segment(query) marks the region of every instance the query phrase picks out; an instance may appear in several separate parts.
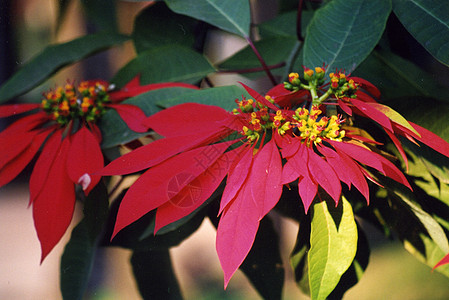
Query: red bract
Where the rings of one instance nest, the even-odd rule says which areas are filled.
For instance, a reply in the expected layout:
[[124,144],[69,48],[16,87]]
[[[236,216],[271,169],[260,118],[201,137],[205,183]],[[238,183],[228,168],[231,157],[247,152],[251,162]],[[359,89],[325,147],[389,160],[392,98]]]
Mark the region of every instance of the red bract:
[[37,233],[42,249],[42,261],[59,241],[70,223],[75,203],[75,184],[79,184],[86,195],[100,182],[101,175],[88,175],[104,166],[102,152],[100,148],[101,133],[95,122],[103,115],[106,106],[115,109],[132,130],[145,133],[146,127],[141,124],[147,116],[136,106],[124,104],[109,104],[111,98],[116,102],[152,89],[180,85],[170,84],[140,86],[137,78],[125,86],[124,91],[107,92],[108,83],[101,81],[84,81],[76,88],[71,84],[50,91],[45,94],[41,104],[17,104],[0,106],[0,118],[37,110],[34,114],[26,116],[14,122],[0,134],[0,186],[7,184],[17,176],[31,161],[41,148],[42,150],[33,169],[30,180],[30,202],[33,206],[33,216]]

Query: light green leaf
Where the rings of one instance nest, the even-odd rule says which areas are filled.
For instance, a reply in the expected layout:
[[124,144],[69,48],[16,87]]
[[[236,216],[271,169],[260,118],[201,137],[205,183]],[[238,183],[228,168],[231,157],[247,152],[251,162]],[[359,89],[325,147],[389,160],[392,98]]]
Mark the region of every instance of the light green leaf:
[[352,72],[369,54],[378,42],[385,28],[386,22],[391,10],[391,0],[385,0],[373,1],[371,0],[334,0],[316,12],[307,30],[304,47],[304,63],[306,67],[312,68],[320,66],[324,63],[328,66],[327,70],[344,69],[348,72]]
[[221,86],[223,87],[218,87],[199,90],[180,96],[169,99],[163,102],[159,102],[156,104],[165,108],[184,103],[193,102],[203,104],[219,106],[228,111],[232,111],[236,106],[235,99],[241,99],[242,95],[247,98],[252,98],[242,87],[236,86]]
[[176,82],[195,83],[210,73],[216,71],[210,64],[204,56],[188,48],[177,45],[167,45],[148,50],[141,53],[118,72],[112,81],[121,88],[138,74],[141,74],[140,80],[142,85],[144,84],[164,82]]
[[416,134],[420,137],[421,136],[410,124],[403,116],[396,111],[389,107],[385,105],[378,103],[374,103],[375,102],[368,104],[372,106],[383,113],[392,121],[410,130]]
[[312,299],[325,299],[337,285],[341,277],[352,263],[356,254],[357,246],[357,227],[352,210],[352,207],[343,196],[337,208],[330,200],[327,204],[325,200],[313,205],[313,215],[311,225],[311,236],[310,241],[311,247],[308,254],[309,266],[309,280],[311,296]]
[[128,37],[114,33],[106,32],[84,36],[66,43],[52,45],[48,47],[28,62],[5,83],[0,88],[0,103],[25,93],[40,84],[51,75],[63,67],[106,48],[122,43],[129,39]]
[[248,0],[228,0],[224,1],[220,0],[164,0],[169,7],[171,9],[177,13],[186,15],[206,22],[232,33],[245,37],[249,37],[250,21],[250,8]]
[[393,10],[403,25],[414,37],[425,48],[437,59],[443,63],[449,66],[449,2],[438,0],[393,0]]
[[[148,134],[149,133],[139,133],[132,131],[120,117],[116,111],[111,108],[101,119],[99,126],[102,132],[103,141],[101,145],[103,149],[110,148],[121,144],[125,144],[131,141]],[[166,88],[147,92],[134,97],[130,98],[123,102],[123,103],[136,105],[142,109],[147,116],[149,116],[161,110],[161,108],[155,103],[159,102],[164,103],[167,99],[171,99],[175,97],[185,95],[194,91],[193,89],[176,87],[174,88]]]

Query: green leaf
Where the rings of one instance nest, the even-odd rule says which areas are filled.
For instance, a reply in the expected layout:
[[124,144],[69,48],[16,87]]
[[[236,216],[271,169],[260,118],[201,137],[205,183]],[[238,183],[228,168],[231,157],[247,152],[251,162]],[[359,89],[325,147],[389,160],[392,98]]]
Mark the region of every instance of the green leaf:
[[142,84],[165,82],[176,82],[195,83],[199,81],[208,74],[215,71],[204,56],[188,48],[177,45],[166,45],[148,50],[141,53],[118,72],[112,81],[121,88],[138,74],[141,74],[140,80]]
[[346,271],[353,261],[356,254],[357,246],[357,228],[351,206],[343,196],[339,204],[336,208],[330,199],[329,204],[324,201],[314,204],[311,225],[311,236],[310,241],[311,247],[308,253],[309,267],[309,278],[311,297],[313,299],[325,299],[337,285],[341,277]]
[[316,12],[307,30],[304,46],[304,65],[310,68],[320,66],[324,63],[328,66],[326,70],[344,69],[350,73],[368,56],[378,42],[385,28],[386,22],[391,10],[391,0],[385,0],[373,1],[369,0],[334,0]]
[[169,248],[164,249],[150,250],[135,250],[131,258],[131,263],[133,271],[141,296],[145,299],[182,299],[181,293],[172,265],[170,257]]
[[311,228],[309,216],[304,216],[300,222],[300,226],[297,237],[295,246],[290,258],[290,262],[294,270],[295,280],[298,286],[305,294],[310,295],[310,288],[308,272],[309,267],[308,256],[308,252],[310,249],[310,232]]
[[[104,149],[113,147],[121,144],[125,144],[131,141],[148,134],[149,133],[139,133],[132,131],[120,117],[116,111],[111,109],[101,118],[101,120],[98,124],[102,132],[103,141],[101,145]],[[170,99],[193,92],[194,90],[187,88],[176,87],[174,88],[167,88],[150,91],[128,99],[122,103],[136,105],[142,109],[147,116],[149,116],[161,110],[161,108],[155,104],[159,102],[163,103],[168,99]]]
[[65,247],[64,252],[61,258],[60,273],[60,286],[62,295],[65,300],[78,299],[82,299],[85,291],[92,268],[96,247],[91,243],[87,223],[85,219],[84,219],[73,229],[70,240]]
[[445,253],[449,252],[449,244],[448,240],[444,231],[437,221],[417,203],[415,199],[415,195],[411,191],[406,188],[395,183],[390,182],[386,187],[387,189],[395,194],[399,198],[392,198],[396,201],[402,201],[401,205],[407,205],[407,210],[416,217],[425,229],[430,237]]
[[447,17],[449,10],[449,2],[436,0],[393,0],[393,10],[403,25],[423,47],[427,49],[436,59],[449,66],[449,20]]
[[132,35],[137,53],[140,53],[151,48],[158,47],[165,45],[181,45],[191,48],[194,43],[194,37],[193,32],[197,21],[188,17],[173,13],[163,2],[159,2],[143,10],[137,17],[134,24],[134,30]]
[[284,270],[280,252],[279,237],[273,226],[273,222],[267,217],[261,220],[259,229],[252,247],[240,268],[250,280],[256,289],[264,299],[281,299],[284,280]]
[[[266,38],[270,37],[274,38],[283,36],[297,38],[296,31],[297,11],[292,11],[278,15],[274,18],[259,25],[259,31],[262,38]],[[314,11],[303,11],[301,21],[302,35],[305,36],[307,27],[313,17]]]
[[252,98],[242,87],[238,86],[223,86],[221,87],[217,87],[199,90],[193,92],[186,95],[178,96],[167,100],[163,102],[158,102],[157,104],[165,108],[184,103],[193,102],[202,104],[213,105],[221,107],[228,111],[232,111],[236,106],[235,99],[241,99],[242,95],[247,98]]
[[96,1],[88,0],[81,0],[81,2],[87,15],[91,22],[97,26],[99,30],[117,31],[118,28],[117,23],[117,17],[116,6],[115,1],[105,0],[94,0]]
[[[262,57],[266,58],[265,62],[266,62],[268,66],[283,63],[285,63],[289,57],[291,52],[297,41],[295,37],[278,37],[274,38],[264,39],[255,43],[255,45]],[[235,54],[219,65],[219,69],[231,70],[235,70],[256,68],[260,68],[260,62],[254,53],[251,47],[247,46]],[[284,73],[285,67],[279,67],[272,70],[273,75],[281,75]],[[263,69],[255,74],[263,75]],[[256,73],[245,73],[241,75],[254,74]]]
[[426,72],[413,63],[389,51],[376,48],[366,60],[362,62],[358,68],[354,71],[353,75],[361,77],[369,81],[379,88],[382,92],[382,98],[387,99],[404,97],[409,96],[419,96],[430,97],[448,102],[449,98],[445,95],[449,94],[449,89],[441,85],[435,80],[434,76]]
[[104,32],[85,36],[66,43],[52,45],[48,47],[28,62],[5,83],[0,88],[0,103],[25,93],[38,85],[61,68],[65,66],[109,47],[125,42],[129,37],[109,32]]
[[60,284],[62,296],[65,300],[78,299],[82,299],[88,282],[92,267],[96,250],[96,243],[97,237],[102,230],[108,211],[108,197],[106,187],[100,182],[91,192],[86,200],[84,210],[85,215],[81,222],[73,229],[70,240],[65,247],[64,252],[61,258],[60,273]]
[[229,0],[225,1],[219,0],[165,0],[170,9],[171,9],[177,13],[182,14],[207,22],[224,30],[245,37],[249,37],[250,21],[250,10],[249,1],[245,0]]
[[342,299],[345,292],[358,283],[361,279],[368,265],[369,260],[370,252],[368,241],[364,232],[357,222],[357,233],[358,237],[357,246],[357,251],[354,259],[350,266],[342,276],[339,282],[336,287],[329,296],[329,299]]

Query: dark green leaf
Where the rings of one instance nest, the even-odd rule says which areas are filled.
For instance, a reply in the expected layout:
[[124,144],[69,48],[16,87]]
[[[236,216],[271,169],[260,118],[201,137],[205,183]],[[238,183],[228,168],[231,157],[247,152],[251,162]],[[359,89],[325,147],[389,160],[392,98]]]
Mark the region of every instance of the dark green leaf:
[[33,58],[28,62],[5,83],[0,88],[0,103],[27,92],[41,83],[51,75],[61,68],[76,61],[109,47],[122,43],[128,39],[128,37],[110,32],[101,33],[84,36],[66,43],[58,44],[49,46],[42,52]]
[[305,294],[310,295],[310,289],[308,271],[309,266],[308,257],[308,252],[310,249],[310,232],[311,228],[310,221],[310,217],[307,215],[302,218],[300,222],[300,226],[297,237],[295,246],[290,258],[290,261],[294,271],[295,279],[298,285]]
[[310,294],[312,299],[325,299],[334,290],[341,278],[353,261],[356,254],[357,246],[357,228],[350,203],[343,196],[336,208],[331,198],[328,202],[322,201],[313,205],[313,214],[311,223],[310,250],[308,253]]
[[[295,37],[278,37],[276,38],[272,38],[264,39],[255,43],[255,45],[262,57],[266,58],[265,62],[270,66],[278,65],[286,62],[290,55],[292,50],[297,42]],[[219,65],[219,69],[232,70],[236,70],[256,68],[260,68],[260,61],[249,46],[241,50]],[[280,66],[270,71],[275,75],[282,75],[285,71],[285,66]],[[260,76],[264,74],[262,69],[261,71],[256,73]],[[253,73],[243,73],[242,75],[255,74]]]
[[[99,122],[99,126],[102,131],[103,140],[102,141],[102,148],[110,148],[121,144],[125,144],[133,140],[148,134],[149,133],[139,133],[132,131],[120,117],[115,110],[111,109],[101,118],[101,122]],[[138,95],[138,96],[127,99],[123,103],[136,105],[142,109],[148,117],[149,116],[161,110],[161,108],[155,104],[159,102],[164,103],[167,99],[171,99],[181,95],[185,95],[194,91],[194,90],[186,88],[174,87],[176,88],[166,88],[152,91]]]
[[430,97],[448,102],[449,98],[445,96],[449,93],[449,89],[438,84],[433,75],[429,74],[411,62],[404,59],[386,50],[374,50],[371,54],[354,72],[353,75],[361,77],[371,82],[381,90],[383,99],[397,98],[409,96],[419,96]]
[[84,212],[84,218],[73,230],[70,240],[65,247],[64,252],[61,258],[60,273],[60,284],[62,296],[65,300],[76,299],[82,299],[88,282],[96,250],[96,238],[103,229],[103,225],[106,219],[108,208],[108,197],[106,187],[100,182],[91,192],[85,201]]
[[117,31],[118,26],[117,25],[116,10],[116,6],[115,1],[105,0],[81,0],[88,18],[92,23],[96,25],[99,30]]
[[195,83],[199,81],[208,74],[215,71],[205,57],[198,53],[188,48],[180,46],[170,46],[166,45],[148,50],[141,53],[118,72],[112,81],[121,88],[138,74],[141,74],[140,80],[142,84],[165,82],[176,82]]
[[163,102],[158,102],[157,104],[165,108],[184,103],[193,102],[202,104],[215,105],[223,108],[228,111],[232,111],[236,106],[235,99],[241,99],[242,95],[247,98],[252,98],[242,87],[238,86],[224,86],[220,87],[211,88],[195,91],[186,95],[175,97],[167,100]]
[[190,48],[194,42],[194,38],[193,31],[197,21],[188,17],[173,13],[162,1],[153,5],[142,11],[137,17],[135,21],[133,34],[134,44],[137,52],[140,53],[151,48],[158,47],[165,45],[182,45]]
[[[284,36],[289,37],[297,38],[296,31],[296,25],[297,11],[291,11],[286,13],[281,14],[274,18],[261,24],[259,27],[260,34],[262,38],[266,38],[270,37],[272,38]],[[301,21],[302,34],[304,37],[306,33],[306,29],[312,18],[314,13],[313,11],[303,11]]]
[[250,10],[249,1],[245,0],[229,0],[225,1],[217,0],[164,0],[170,8],[177,13],[186,15],[206,22],[225,30],[239,35],[245,37],[249,37],[250,21]]
[[64,252],[61,258],[60,273],[60,286],[62,295],[65,300],[78,299],[82,299],[86,288],[92,267],[96,248],[91,242],[87,223],[84,218],[73,230],[70,240],[65,247]]
[[345,69],[349,73],[353,71],[369,54],[378,42],[384,30],[387,19],[391,11],[391,0],[385,0],[374,1],[368,0],[334,0],[316,12],[307,30],[304,46],[304,66],[311,68],[320,66],[324,63],[328,66],[327,70],[333,71],[337,68]]
[[448,20],[449,5],[449,1],[431,0],[393,0],[393,8],[394,12],[404,26],[421,44],[425,48],[437,59],[443,63],[449,66],[449,18]]
[[171,262],[169,250],[167,249],[147,250],[135,250],[131,258],[131,263],[135,279],[136,279],[140,294],[145,299],[182,299],[181,293]]
[[273,222],[267,217],[261,220],[258,232],[253,245],[249,253],[240,267],[256,289],[264,299],[281,299],[284,280],[284,269],[279,249],[279,238],[277,233],[273,227]]

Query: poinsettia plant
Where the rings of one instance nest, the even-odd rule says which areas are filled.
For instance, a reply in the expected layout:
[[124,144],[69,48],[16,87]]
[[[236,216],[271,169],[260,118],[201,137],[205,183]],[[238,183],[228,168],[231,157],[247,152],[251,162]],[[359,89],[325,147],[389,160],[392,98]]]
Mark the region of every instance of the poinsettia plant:
[[[42,263],[67,230],[72,218],[75,201],[84,203],[83,218],[72,232],[61,259],[61,291],[64,299],[81,299],[85,292],[96,250],[101,247],[120,246],[131,250],[133,273],[143,298],[182,298],[170,261],[169,250],[189,237],[208,218],[216,228],[215,246],[223,273],[225,289],[240,268],[264,299],[281,299],[285,268],[292,268],[299,288],[313,299],[339,298],[360,279],[368,264],[369,252],[364,224],[370,223],[388,237],[399,239],[406,249],[429,267],[449,277],[449,209],[448,190],[449,142],[447,118],[449,88],[443,78],[449,63],[449,23],[443,12],[449,11],[449,4],[435,0],[387,0],[277,1],[277,9],[268,20],[254,23],[251,17],[273,9],[263,4],[251,7],[249,1],[166,0],[147,3],[136,17],[132,34],[126,35],[114,30],[119,5],[111,3],[107,10],[99,9],[99,1],[81,1],[91,22],[98,25],[98,31],[68,42],[49,46],[21,68],[0,87],[0,102],[12,101],[38,86],[64,66],[129,40],[133,43],[137,54],[112,77],[78,82],[70,81],[46,92],[34,103],[7,103],[0,106],[0,117],[19,116],[0,135],[0,186],[6,185],[35,160],[29,184],[34,223],[42,251]],[[222,61],[212,63],[207,48],[209,37],[223,31],[240,38],[248,45]],[[300,226],[289,263],[281,260],[279,237],[272,218],[288,218]],[[239,80],[225,87],[219,83],[222,73],[240,74]],[[115,178],[128,179],[136,178],[129,187],[116,194]],[[435,68],[418,67],[423,57],[434,62]],[[415,47],[424,47],[421,56],[409,55]],[[68,4],[64,0],[59,7],[61,15]]]

